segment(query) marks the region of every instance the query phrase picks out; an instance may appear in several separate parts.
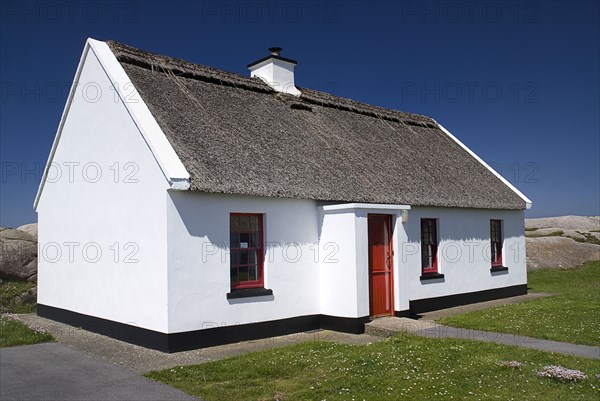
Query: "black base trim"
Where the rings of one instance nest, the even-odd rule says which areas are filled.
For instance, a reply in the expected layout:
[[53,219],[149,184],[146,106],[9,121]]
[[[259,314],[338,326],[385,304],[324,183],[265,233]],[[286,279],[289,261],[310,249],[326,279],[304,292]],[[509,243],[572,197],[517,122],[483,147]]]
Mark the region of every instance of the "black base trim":
[[199,330],[178,333],[164,334],[168,339],[169,346],[167,352],[176,352],[208,347],[239,342],[273,337],[319,329],[319,315],[307,315],[298,317],[246,324],[242,324],[226,326],[221,326]]
[[406,310],[402,311],[394,311],[394,316],[397,317],[410,317],[411,315],[411,311],[409,310]]
[[365,324],[369,322],[369,316],[366,316],[357,318],[339,317],[327,315],[320,315],[320,328],[323,329],[343,332],[355,334],[360,334],[364,333],[365,329]]
[[258,288],[248,288],[244,289],[233,290],[229,293],[226,294],[227,299],[234,299],[251,297],[268,296],[274,295],[272,289]]
[[460,294],[410,301],[410,309],[411,313],[420,313],[463,305],[510,297],[527,294],[527,284],[513,286]]
[[256,323],[225,326],[216,325],[205,329],[179,333],[168,334],[92,316],[41,304],[37,304],[37,315],[126,342],[165,352],[176,352],[257,339],[273,337],[320,329],[327,329],[356,334],[364,333],[364,324],[369,321],[369,317],[350,318],[316,314]]
[[501,272],[508,271],[509,269],[508,267],[500,266],[495,266],[490,269],[490,272],[494,273],[495,272]]
[[[351,318],[316,314],[256,323],[225,326],[213,325],[201,330],[168,334],[92,316],[41,304],[37,304],[37,315],[130,343],[165,352],[176,352],[257,339],[266,338],[320,329],[325,329],[357,334],[364,333],[364,326],[369,320],[369,316]],[[418,313],[461,305],[527,294],[527,284],[508,287],[427,299],[410,301],[410,311],[394,311],[394,317],[408,317]]]
[[168,352],[169,346],[168,338],[166,334],[128,324],[121,323],[105,319],[87,315],[55,307],[39,304],[37,306],[37,315],[46,318],[60,322],[123,341],[153,349]]

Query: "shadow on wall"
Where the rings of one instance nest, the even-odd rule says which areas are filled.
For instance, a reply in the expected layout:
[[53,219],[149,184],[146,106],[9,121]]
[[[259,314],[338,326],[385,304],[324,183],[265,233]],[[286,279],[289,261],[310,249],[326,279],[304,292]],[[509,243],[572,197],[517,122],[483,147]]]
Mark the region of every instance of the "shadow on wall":
[[[447,263],[456,265],[465,264],[471,264],[479,262],[491,263],[490,218],[502,220],[502,230],[504,262],[508,264],[514,264],[525,263],[525,255],[524,242],[519,243],[524,237],[524,230],[523,223],[519,223],[519,219],[503,214],[496,216],[493,211],[471,210],[457,212],[457,216],[453,216],[446,210],[439,214],[434,210],[416,213],[411,211],[412,216],[403,224],[406,235],[406,241],[401,244],[403,255],[408,256],[412,255],[420,258],[421,248],[421,218],[431,218],[437,220],[438,253],[438,259]],[[507,274],[505,272],[494,272],[493,275]]]
[[310,245],[318,242],[319,230],[317,221],[318,217],[314,202],[305,200],[283,199],[276,199],[246,196],[238,196],[176,191],[169,191],[170,198],[177,211],[178,216],[169,215],[170,219],[176,219],[185,226],[188,235],[194,237],[203,237],[216,246],[225,249],[229,248],[229,213],[256,213],[265,215],[264,228],[265,245],[275,244],[280,245],[291,244]]
[[[216,208],[215,202],[207,201],[204,196],[199,196],[190,191],[186,192],[178,191],[168,191],[168,195],[177,211],[177,217],[173,213],[168,214],[169,224],[168,235],[173,235],[175,227],[172,226],[176,222],[184,225],[188,235],[193,237],[204,238],[209,242],[222,249],[228,249],[225,241],[228,237],[229,224],[223,225],[223,219],[220,215],[222,212],[222,206]],[[178,232],[177,235],[183,235]]]
[[[195,294],[189,293],[180,302],[201,304],[191,298],[201,299],[207,296],[205,287],[220,288],[217,292],[223,296],[230,291],[229,267],[231,262],[230,247],[230,213],[255,213],[264,215],[263,228],[264,247],[263,257],[265,269],[269,269],[267,287],[277,284],[293,285],[294,281],[298,279],[296,273],[317,265],[318,259],[317,214],[314,202],[305,200],[277,199],[191,192],[171,191],[168,195],[174,207],[168,213],[168,225],[169,261],[176,261],[171,269],[177,274],[178,268],[181,275],[179,279],[191,281],[204,291]],[[248,298],[228,299],[229,304],[272,301],[277,294]],[[208,275],[197,273],[212,270]]]

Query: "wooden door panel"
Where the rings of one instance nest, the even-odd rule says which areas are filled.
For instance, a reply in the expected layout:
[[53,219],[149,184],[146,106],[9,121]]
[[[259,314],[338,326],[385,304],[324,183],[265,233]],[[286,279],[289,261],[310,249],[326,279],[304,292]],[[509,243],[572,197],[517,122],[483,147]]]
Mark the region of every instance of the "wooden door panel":
[[392,278],[393,266],[392,259],[393,253],[391,245],[391,215],[375,215],[369,214],[368,219],[369,275],[370,295],[370,312],[372,316],[387,315],[393,314],[393,299]]

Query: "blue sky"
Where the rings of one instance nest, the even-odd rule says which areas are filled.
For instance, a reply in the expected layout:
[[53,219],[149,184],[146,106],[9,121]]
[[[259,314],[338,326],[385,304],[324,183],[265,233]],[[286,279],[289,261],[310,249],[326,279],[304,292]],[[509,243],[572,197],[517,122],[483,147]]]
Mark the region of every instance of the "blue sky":
[[432,116],[535,202],[525,216],[600,215],[600,132],[599,113],[600,9],[597,1],[487,1],[483,2],[405,1],[390,2],[332,1],[265,1],[144,2],[8,1],[0,2],[1,146],[0,226],[16,226],[37,220],[32,205],[86,37],[112,39],[148,50],[247,75],[247,64],[266,55],[268,46],[284,47],[282,55],[297,60],[296,84],[381,106]]

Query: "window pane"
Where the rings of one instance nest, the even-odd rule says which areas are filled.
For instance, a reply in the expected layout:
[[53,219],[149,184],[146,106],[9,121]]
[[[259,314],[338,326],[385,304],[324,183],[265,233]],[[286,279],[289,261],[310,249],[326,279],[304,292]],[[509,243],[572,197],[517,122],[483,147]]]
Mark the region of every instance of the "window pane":
[[491,240],[494,241],[501,241],[501,233],[500,229],[501,225],[499,220],[491,220]]
[[251,266],[249,266],[249,280],[258,280],[257,271],[257,266],[255,265]]
[[257,251],[255,250],[250,250],[252,251],[248,251],[248,264],[256,264],[257,262]]
[[249,263],[248,258],[248,251],[240,251],[239,254],[239,264],[242,265],[246,265]]
[[245,232],[249,232],[250,230],[249,216],[239,216],[239,231]]
[[239,236],[237,232],[232,232],[234,231],[230,232],[230,248],[234,249],[240,247],[239,242]]
[[502,240],[503,242],[502,233],[502,224],[501,220],[490,220],[490,231],[491,253],[491,257],[492,265],[498,265],[498,266],[502,264]]
[[240,245],[238,246],[241,248],[246,248],[250,247],[250,237],[249,233],[245,232],[243,232],[239,234]]
[[259,236],[260,238],[260,234],[257,230],[256,232],[252,232],[251,237],[251,247],[259,247],[260,245]]
[[258,232],[259,231],[258,216],[251,216],[249,217],[250,223],[250,231],[254,232]]
[[437,234],[436,219],[421,219],[421,256],[422,268],[428,272],[436,272]]
[[248,281],[248,266],[240,266],[238,270],[238,276],[239,282]]
[[236,267],[240,264],[240,260],[239,253],[238,251],[232,251],[230,255],[230,259],[231,267]]
[[428,246],[424,245],[425,249],[422,252],[422,266],[424,267],[428,267],[429,265],[429,259],[428,254],[427,247]]
[[262,247],[263,235],[261,223],[262,215],[258,215],[230,214],[230,276],[232,289],[259,286],[262,284],[263,268]]
[[239,217],[237,216],[231,216],[230,219],[230,232],[239,232]]

